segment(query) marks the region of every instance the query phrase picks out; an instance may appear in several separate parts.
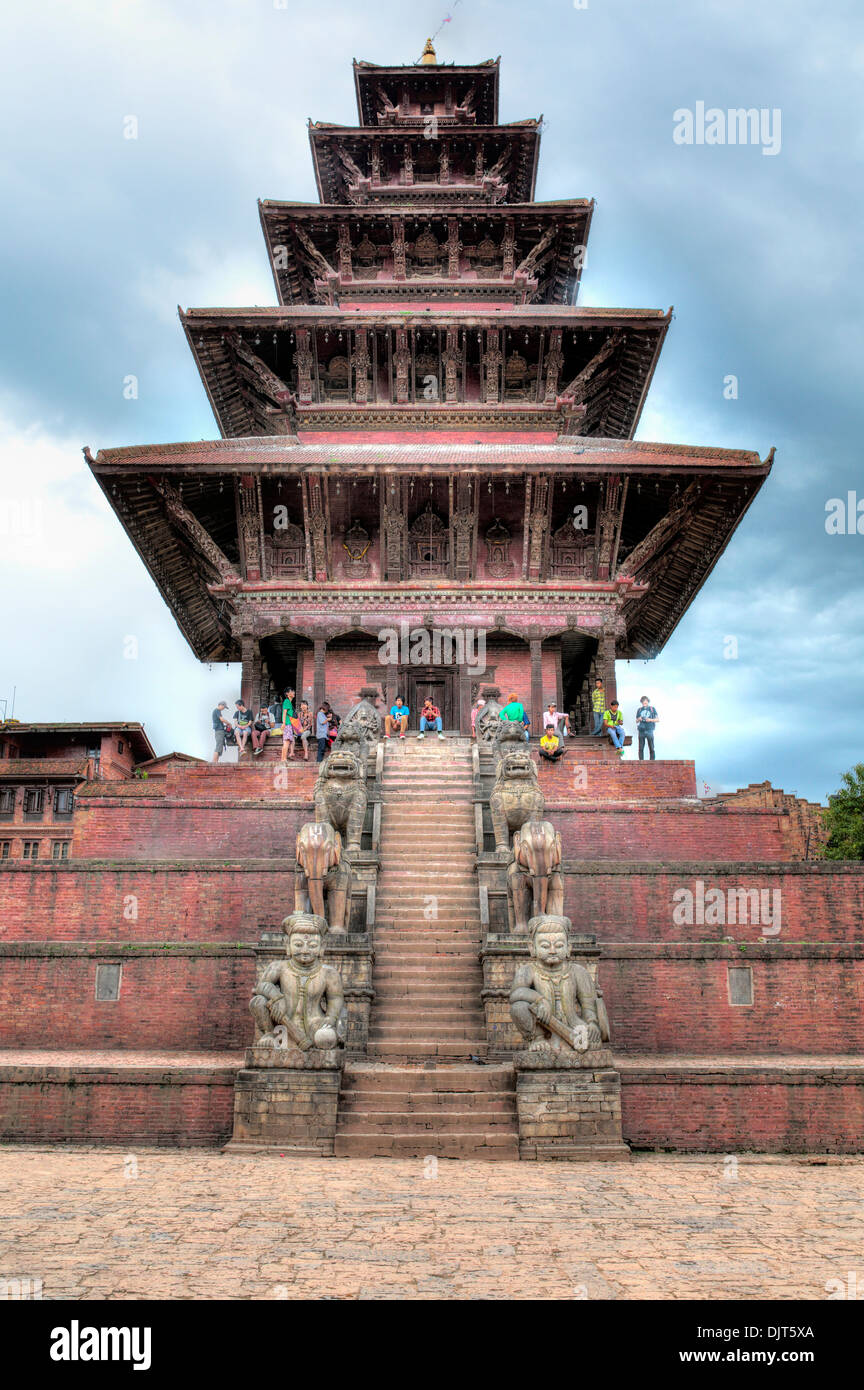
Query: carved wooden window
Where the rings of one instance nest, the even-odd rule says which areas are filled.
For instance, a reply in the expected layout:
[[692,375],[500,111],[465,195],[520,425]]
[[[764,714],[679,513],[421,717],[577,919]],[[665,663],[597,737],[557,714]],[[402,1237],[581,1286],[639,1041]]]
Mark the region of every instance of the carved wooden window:
[[326,400],[350,400],[351,367],[347,356],[335,355],[323,370],[323,381]]
[[36,840],[25,840],[23,843],[23,858],[26,860],[36,860],[39,856],[39,851],[40,841]]
[[7,840],[0,842],[0,860],[8,860],[11,856],[11,841]]
[[512,567],[510,556],[511,535],[507,527],[496,518],[487,531],[484,538],[487,550],[486,570],[491,577],[505,577],[511,573]]
[[74,807],[74,792],[72,788],[59,788],[55,791],[54,804],[54,809],[55,815],[62,816],[67,816],[72,814]]
[[44,810],[45,793],[43,788],[30,788],[25,790],[23,811],[25,815],[34,817],[42,815]]
[[265,536],[264,542],[269,572],[274,577],[285,577],[301,575],[305,572],[305,532],[297,525],[289,522],[283,527],[274,527],[272,535]]
[[576,528],[571,517],[556,531],[551,538],[552,570],[554,577],[580,579],[589,577],[593,559],[593,537],[583,530]]
[[7,818],[11,818],[14,813],[16,797],[16,789],[13,787],[4,787],[0,789],[0,816]]
[[442,519],[433,511],[430,503],[414,522],[409,530],[409,577],[447,576],[449,563],[449,538],[448,529]]
[[439,268],[441,257],[441,249],[438,241],[433,232],[428,229],[419,235],[410,251],[410,258],[412,266],[416,274],[435,274]]
[[69,859],[69,840],[58,840],[52,842],[52,860],[57,861]]
[[499,249],[489,236],[483,238],[474,249],[471,259],[473,267],[480,277],[489,278],[497,276],[500,272],[500,264]]
[[353,252],[353,269],[354,277],[360,279],[373,279],[377,277],[381,256],[379,251],[367,235],[362,238]]

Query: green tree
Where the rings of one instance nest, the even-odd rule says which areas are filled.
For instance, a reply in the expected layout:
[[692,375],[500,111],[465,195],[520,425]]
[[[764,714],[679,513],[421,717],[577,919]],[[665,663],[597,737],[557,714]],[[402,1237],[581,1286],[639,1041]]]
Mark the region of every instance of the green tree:
[[864,860],[864,763],[860,763],[842,775],[843,787],[828,798],[828,807],[824,814],[824,823],[829,838],[824,852],[827,859]]

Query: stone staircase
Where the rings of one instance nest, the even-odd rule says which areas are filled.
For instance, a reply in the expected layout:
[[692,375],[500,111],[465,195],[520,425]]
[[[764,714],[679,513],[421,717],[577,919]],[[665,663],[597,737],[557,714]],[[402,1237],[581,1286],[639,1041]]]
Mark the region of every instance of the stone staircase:
[[381,867],[376,900],[374,995],[367,1061],[345,1065],[336,1144],[339,1156],[413,1156],[518,1158],[512,1067],[482,1065],[487,1051],[481,993],[479,900],[474,865],[474,821],[470,740],[426,738],[385,743],[380,844]]

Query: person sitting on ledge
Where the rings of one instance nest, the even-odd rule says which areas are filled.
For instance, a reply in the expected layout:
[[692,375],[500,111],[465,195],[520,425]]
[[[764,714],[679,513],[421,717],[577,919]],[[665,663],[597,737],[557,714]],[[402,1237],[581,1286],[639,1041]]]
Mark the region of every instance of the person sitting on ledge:
[[390,738],[393,731],[398,723],[399,729],[399,737],[405,739],[408,724],[409,710],[401,697],[397,697],[389,713],[385,717],[385,738]]
[[252,713],[241,699],[235,702],[235,714],[234,718],[235,736],[239,752],[238,757],[242,756],[250,736],[252,725]]
[[525,714],[524,708],[517,695],[513,693],[508,696],[508,702],[500,711],[499,717],[502,721],[517,722],[524,722]]
[[326,709],[322,704],[317,711],[315,729],[318,750],[317,755],[317,762],[322,762],[330,751],[329,734],[329,719]]
[[604,714],[603,721],[604,731],[607,732],[619,756],[623,755],[625,732],[623,726],[623,715],[620,711],[618,701],[613,699]]
[[554,727],[546,727],[540,741],[539,749],[541,758],[554,762],[563,757],[566,751],[562,745],[562,741]]
[[297,717],[298,725],[295,734],[295,748],[298,741],[302,744],[305,762],[309,760],[309,741],[312,734],[312,715],[307,701],[303,700],[300,705],[299,713]]
[[439,739],[444,739],[442,719],[438,707],[434,705],[431,699],[427,698],[424,704],[421,714],[419,739],[425,738],[425,732],[427,728],[433,728],[437,730]]
[[262,705],[259,709],[251,730],[251,738],[253,749],[253,756],[260,754],[263,750],[269,733],[273,726],[272,716],[268,707]]
[[471,734],[472,738],[476,739],[476,721],[481,711],[485,706],[486,702],[484,697],[478,697],[471,711]]

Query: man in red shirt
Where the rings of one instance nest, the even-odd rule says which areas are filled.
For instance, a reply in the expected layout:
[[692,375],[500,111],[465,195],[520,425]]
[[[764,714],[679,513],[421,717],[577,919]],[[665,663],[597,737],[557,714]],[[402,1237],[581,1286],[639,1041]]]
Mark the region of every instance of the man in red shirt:
[[443,740],[444,736],[442,730],[443,726],[440,711],[431,700],[427,698],[421,711],[419,740],[425,738],[425,729],[430,728],[437,729],[439,739]]

